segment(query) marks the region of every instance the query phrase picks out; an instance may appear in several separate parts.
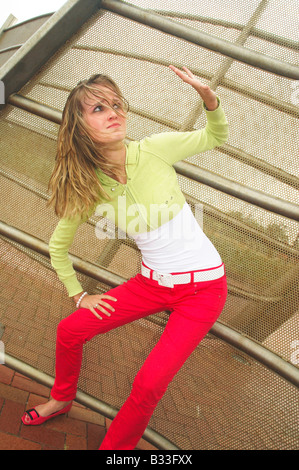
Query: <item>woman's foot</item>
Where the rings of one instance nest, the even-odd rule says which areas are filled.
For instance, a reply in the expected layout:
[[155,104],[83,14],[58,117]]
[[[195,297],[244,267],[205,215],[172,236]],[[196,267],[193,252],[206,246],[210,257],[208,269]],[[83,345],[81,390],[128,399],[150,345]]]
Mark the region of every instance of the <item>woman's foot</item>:
[[71,403],[71,401],[58,401],[51,398],[48,402],[37,406],[35,408],[41,417],[46,417],[61,410]]
[[32,409],[25,412],[22,418],[22,422],[27,425],[36,425],[41,424],[49,419],[56,416],[60,414],[67,413],[71,407],[72,401],[59,401],[52,399],[46,403],[39,405]]

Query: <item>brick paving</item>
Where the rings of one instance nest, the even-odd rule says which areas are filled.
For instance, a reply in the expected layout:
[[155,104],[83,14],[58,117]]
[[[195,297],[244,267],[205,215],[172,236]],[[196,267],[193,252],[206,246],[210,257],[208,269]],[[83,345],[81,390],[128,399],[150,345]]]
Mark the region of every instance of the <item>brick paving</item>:
[[[49,398],[50,390],[46,387],[8,368],[4,365],[0,365],[0,450],[97,450],[101,443],[109,426],[110,421],[99,414],[75,402],[68,414],[59,416],[39,426],[24,426],[20,419],[25,410],[44,402]],[[137,446],[137,450],[154,450],[154,447],[142,439]]]
[[106,432],[105,419],[96,413],[74,402],[69,414],[56,417],[40,426],[28,427],[21,422],[21,417],[25,410],[46,401],[50,393],[49,389],[9,369],[4,365],[0,365],[0,450],[90,450],[97,449]]

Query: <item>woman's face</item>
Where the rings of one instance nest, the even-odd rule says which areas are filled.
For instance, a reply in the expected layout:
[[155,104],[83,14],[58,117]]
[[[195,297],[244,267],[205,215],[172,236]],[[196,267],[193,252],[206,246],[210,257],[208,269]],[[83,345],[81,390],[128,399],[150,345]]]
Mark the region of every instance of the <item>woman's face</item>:
[[104,144],[117,143],[115,142],[123,141],[126,136],[126,113],[123,109],[123,103],[115,92],[106,86],[97,85],[98,88],[102,95],[102,98],[90,94],[85,97],[82,103],[83,113],[83,117],[88,126],[92,129],[92,133],[91,138],[95,141]]

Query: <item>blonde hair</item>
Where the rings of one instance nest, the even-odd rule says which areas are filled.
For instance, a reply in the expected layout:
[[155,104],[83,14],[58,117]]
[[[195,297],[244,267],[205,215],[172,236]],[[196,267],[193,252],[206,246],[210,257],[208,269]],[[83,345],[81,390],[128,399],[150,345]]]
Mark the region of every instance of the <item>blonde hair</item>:
[[107,87],[114,92],[122,104],[117,112],[124,116],[128,110],[128,105],[116,83],[109,76],[97,74],[84,81],[79,82],[69,95],[63,111],[62,120],[58,136],[56,160],[49,184],[51,194],[48,204],[54,208],[56,215],[63,217],[84,216],[102,199],[109,199],[100,182],[96,173],[97,169],[110,176],[116,178],[124,172],[123,167],[108,162],[103,155],[103,146],[91,138],[92,132],[83,118],[83,109],[82,104],[85,98],[92,95],[109,105],[103,89],[98,86]]

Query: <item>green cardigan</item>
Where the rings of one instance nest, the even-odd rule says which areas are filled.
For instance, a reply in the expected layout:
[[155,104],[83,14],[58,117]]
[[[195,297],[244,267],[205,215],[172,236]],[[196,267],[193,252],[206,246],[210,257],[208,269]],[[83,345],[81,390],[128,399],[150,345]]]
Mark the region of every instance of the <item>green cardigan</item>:
[[[110,200],[99,201],[96,214],[106,217],[111,220],[122,230],[134,238],[135,234],[153,230],[175,216],[182,208],[185,202],[185,198],[179,186],[176,173],[172,165],[176,162],[218,146],[225,142],[228,136],[228,124],[220,102],[218,108],[213,111],[206,111],[207,123],[205,128],[189,132],[166,132],[148,137],[139,142],[131,142],[127,145],[126,156],[127,184],[122,184],[98,170],[98,177],[107,193],[111,196]],[[75,218],[71,219],[64,218],[60,220],[51,238],[49,245],[52,266],[68,291],[69,296],[73,296],[83,291],[82,287],[78,281],[70,259],[68,253],[79,225],[88,219]]]

